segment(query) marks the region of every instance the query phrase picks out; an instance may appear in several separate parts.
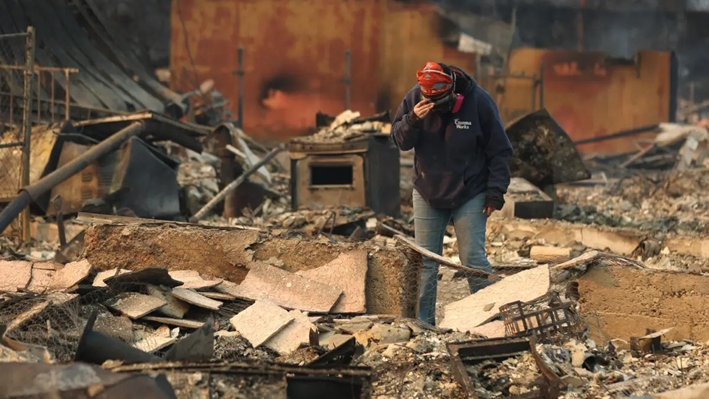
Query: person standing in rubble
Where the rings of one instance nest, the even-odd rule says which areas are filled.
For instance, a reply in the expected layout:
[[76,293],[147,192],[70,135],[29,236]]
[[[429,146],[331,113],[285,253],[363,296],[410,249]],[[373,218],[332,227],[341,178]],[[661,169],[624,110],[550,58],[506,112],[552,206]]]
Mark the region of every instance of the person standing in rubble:
[[[485,252],[486,220],[496,210],[500,210],[504,204],[504,197],[510,182],[509,163],[512,157],[513,149],[504,129],[497,106],[491,96],[468,74],[457,67],[429,61],[417,74],[418,83],[406,95],[394,118],[391,135],[401,151],[414,150],[413,177],[414,181],[413,200],[416,243],[437,254],[442,255],[443,240],[447,225],[453,220],[461,260],[464,265],[493,272]],[[438,267],[435,261],[424,259],[419,298],[419,320],[435,325]],[[471,294],[491,284],[485,278],[469,275],[467,278]]]

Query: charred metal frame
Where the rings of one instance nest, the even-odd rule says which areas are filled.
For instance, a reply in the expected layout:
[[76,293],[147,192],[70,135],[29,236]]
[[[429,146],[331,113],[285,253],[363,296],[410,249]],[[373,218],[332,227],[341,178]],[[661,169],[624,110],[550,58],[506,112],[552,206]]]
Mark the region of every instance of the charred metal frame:
[[532,354],[536,364],[546,383],[542,388],[539,396],[530,396],[530,394],[510,396],[510,399],[555,399],[559,398],[562,381],[543,361],[536,350],[536,343],[534,339],[518,338],[498,338],[489,340],[448,343],[447,348],[451,358],[451,364],[454,377],[466,392],[469,398],[478,399],[473,383],[467,373],[465,364],[476,364],[486,360],[494,360],[500,362],[506,359],[528,352]]
[[[212,363],[191,364],[182,362],[165,362],[163,363],[149,363],[114,367],[111,371],[133,373],[140,372],[149,374],[159,372],[193,373],[198,372],[208,375],[210,379],[218,376],[273,377],[285,379],[287,385],[288,397],[298,398],[307,397],[322,397],[324,396],[307,395],[305,391],[316,390],[320,387],[334,383],[345,384],[353,388],[351,394],[348,398],[359,399],[371,399],[372,371],[370,367],[321,367],[297,366],[265,362],[246,362]],[[360,394],[356,397],[354,393],[356,387],[359,387]]]
[[551,293],[537,300],[524,303],[520,301],[513,302],[500,307],[500,312],[504,318],[505,332],[507,336],[533,335],[537,340],[546,342],[560,339],[561,337],[580,338],[585,329],[585,327],[578,314],[573,308],[574,304],[570,302],[563,302],[557,293]]
[[[401,211],[398,193],[399,185],[399,152],[386,134],[371,134],[359,139],[333,143],[319,143],[301,142],[297,138],[290,141],[289,149],[291,164],[291,209],[296,210],[303,207],[307,208],[315,204],[326,206],[334,206],[343,205],[357,207],[367,207],[378,213],[398,218]],[[312,184],[311,173],[313,167],[352,167],[352,181],[347,184]],[[382,175],[381,170],[389,171]]]

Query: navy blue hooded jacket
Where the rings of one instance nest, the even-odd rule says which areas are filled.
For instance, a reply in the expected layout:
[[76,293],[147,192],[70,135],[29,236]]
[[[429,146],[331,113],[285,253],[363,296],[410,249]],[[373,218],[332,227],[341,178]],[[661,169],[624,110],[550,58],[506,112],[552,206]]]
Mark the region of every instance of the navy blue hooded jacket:
[[456,67],[450,66],[459,73],[457,91],[465,96],[462,106],[456,114],[431,112],[421,120],[411,115],[415,106],[421,99],[420,88],[417,84],[405,97],[394,118],[391,135],[401,151],[415,150],[413,173],[415,190],[434,208],[451,209],[456,208],[481,193],[486,192],[486,204],[498,210],[504,206],[504,197],[510,182],[509,163],[512,157],[513,149],[502,124],[497,106],[491,96],[468,74]]

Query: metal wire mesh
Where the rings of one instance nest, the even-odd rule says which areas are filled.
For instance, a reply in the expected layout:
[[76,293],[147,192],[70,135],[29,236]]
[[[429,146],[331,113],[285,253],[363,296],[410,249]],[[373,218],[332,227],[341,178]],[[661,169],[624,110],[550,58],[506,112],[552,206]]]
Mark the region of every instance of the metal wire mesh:
[[46,295],[29,294],[0,302],[0,325],[4,325],[6,330],[3,337],[3,344],[24,356],[26,361],[53,362],[67,362],[72,360],[81,334],[83,325],[79,315],[80,305],[78,295],[63,293],[54,293]]
[[[22,183],[23,157],[23,149],[26,123],[29,123],[24,112],[31,91],[27,90],[25,79],[31,79],[32,62],[28,62],[27,54],[30,33],[19,33],[18,34],[0,35],[0,201],[5,202],[15,197]],[[19,232],[22,225],[16,221],[11,227],[11,231]]]

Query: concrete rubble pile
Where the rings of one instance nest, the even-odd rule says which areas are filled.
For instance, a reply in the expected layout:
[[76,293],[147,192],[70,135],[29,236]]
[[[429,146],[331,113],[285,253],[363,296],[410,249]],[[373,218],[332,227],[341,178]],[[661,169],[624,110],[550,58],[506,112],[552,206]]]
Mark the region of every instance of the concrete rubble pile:
[[[594,161],[580,167],[559,181],[551,165],[541,177],[528,173],[554,155],[539,147],[531,160],[517,159],[505,209],[489,219],[486,248],[495,273],[486,277],[495,283],[473,294],[469,293],[452,226],[446,232],[442,257],[416,246],[408,189],[398,218],[375,213],[370,208],[330,204],[295,210],[290,199],[288,162],[274,158],[259,168],[270,152],[232,127],[221,127],[211,133],[228,131],[231,142],[215,148],[210,135],[202,138],[206,152],[174,146],[175,178],[184,194],[183,213],[171,219],[73,209],[64,220],[51,214],[33,221],[33,243],[24,246],[0,237],[0,397],[120,398],[140,390],[149,398],[261,397],[434,398],[636,398],[705,398],[709,389],[709,318],[703,311],[709,304],[709,241],[706,237],[706,175],[700,150],[687,159],[682,149],[702,148],[701,129],[665,126],[653,146],[674,145],[677,165],[673,171],[634,169],[632,173],[613,163],[600,171]],[[325,128],[300,142],[344,142],[369,134],[387,134],[391,125],[347,111],[320,124]],[[420,269],[425,256],[440,262],[436,327],[416,320]],[[224,189],[248,171],[249,175],[228,195]],[[580,154],[570,151],[564,156],[578,160]],[[516,133],[520,143],[530,132]]]

